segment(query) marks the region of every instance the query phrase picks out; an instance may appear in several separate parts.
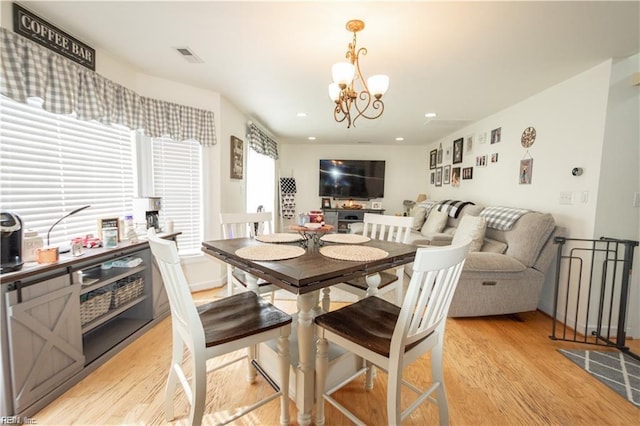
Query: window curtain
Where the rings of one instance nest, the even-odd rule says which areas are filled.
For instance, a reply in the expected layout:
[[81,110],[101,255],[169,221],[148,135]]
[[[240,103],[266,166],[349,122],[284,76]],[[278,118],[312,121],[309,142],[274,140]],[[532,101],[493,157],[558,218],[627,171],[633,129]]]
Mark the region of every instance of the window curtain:
[[96,120],[102,123],[122,125],[134,130],[142,129],[147,136],[154,138],[166,136],[178,141],[195,139],[204,146],[216,145],[214,112],[207,111],[141,96],[133,91],[111,81],[98,74],[4,28],[0,28],[0,93],[16,101],[24,103],[31,97],[37,97],[43,100],[43,110],[59,114],[75,114],[80,120]]
[[279,159],[278,158],[277,142],[268,135],[253,123],[248,123],[248,134],[249,146],[258,153],[269,156],[275,160]]

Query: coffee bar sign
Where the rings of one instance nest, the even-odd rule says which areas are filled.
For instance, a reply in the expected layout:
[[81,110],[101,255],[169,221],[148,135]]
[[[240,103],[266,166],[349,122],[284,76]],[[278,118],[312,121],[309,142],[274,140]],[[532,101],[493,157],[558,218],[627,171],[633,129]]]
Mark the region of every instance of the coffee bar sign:
[[14,3],[13,6],[14,32],[26,37],[92,70],[95,70],[95,50],[47,22],[29,11]]

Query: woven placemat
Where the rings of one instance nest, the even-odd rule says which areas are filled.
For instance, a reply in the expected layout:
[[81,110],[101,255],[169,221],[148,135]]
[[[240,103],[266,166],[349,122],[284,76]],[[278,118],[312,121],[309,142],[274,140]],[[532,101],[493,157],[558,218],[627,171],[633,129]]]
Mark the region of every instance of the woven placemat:
[[250,246],[239,249],[234,253],[238,256],[245,259],[258,261],[281,260],[294,258],[300,256],[306,252],[302,247],[272,244],[260,244],[262,245]]
[[289,233],[274,233],[272,234],[268,234],[256,236],[255,239],[262,242],[269,243],[285,243],[299,241],[303,238],[299,234]]
[[388,256],[388,252],[374,247],[351,245],[336,245],[334,246],[325,246],[320,249],[321,254],[327,257],[339,260],[358,261],[372,261],[382,259]]
[[327,234],[319,238],[325,242],[342,243],[357,244],[362,243],[370,241],[370,238],[362,235],[354,234]]

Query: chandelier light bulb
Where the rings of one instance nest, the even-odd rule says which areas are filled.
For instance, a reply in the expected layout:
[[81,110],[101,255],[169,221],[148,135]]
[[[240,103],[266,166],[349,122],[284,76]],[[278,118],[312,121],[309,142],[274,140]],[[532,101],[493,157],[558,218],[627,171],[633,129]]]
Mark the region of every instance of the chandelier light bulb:
[[389,83],[389,77],[386,75],[375,75],[368,78],[367,83],[369,91],[372,95],[378,98],[384,95],[388,89]]
[[355,69],[354,65],[348,62],[340,62],[333,65],[332,72],[333,82],[343,88],[350,84],[353,79],[355,75]]
[[332,83],[328,85],[328,90],[330,99],[335,102],[339,102],[341,89],[338,84],[334,83]]

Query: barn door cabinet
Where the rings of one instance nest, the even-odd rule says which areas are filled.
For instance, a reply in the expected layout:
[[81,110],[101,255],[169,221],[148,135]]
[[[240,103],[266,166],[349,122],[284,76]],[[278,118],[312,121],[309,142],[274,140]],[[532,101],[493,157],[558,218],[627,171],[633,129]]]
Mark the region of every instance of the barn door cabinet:
[[[162,281],[147,242],[142,242],[120,248],[87,250],[84,256],[75,258],[63,255],[58,263],[44,265],[28,264],[20,271],[0,275],[3,313],[0,317],[0,331],[2,338],[0,379],[3,389],[0,405],[0,416],[31,416],[118,352],[169,314],[168,300]],[[120,262],[120,266],[113,266],[114,262]]]

